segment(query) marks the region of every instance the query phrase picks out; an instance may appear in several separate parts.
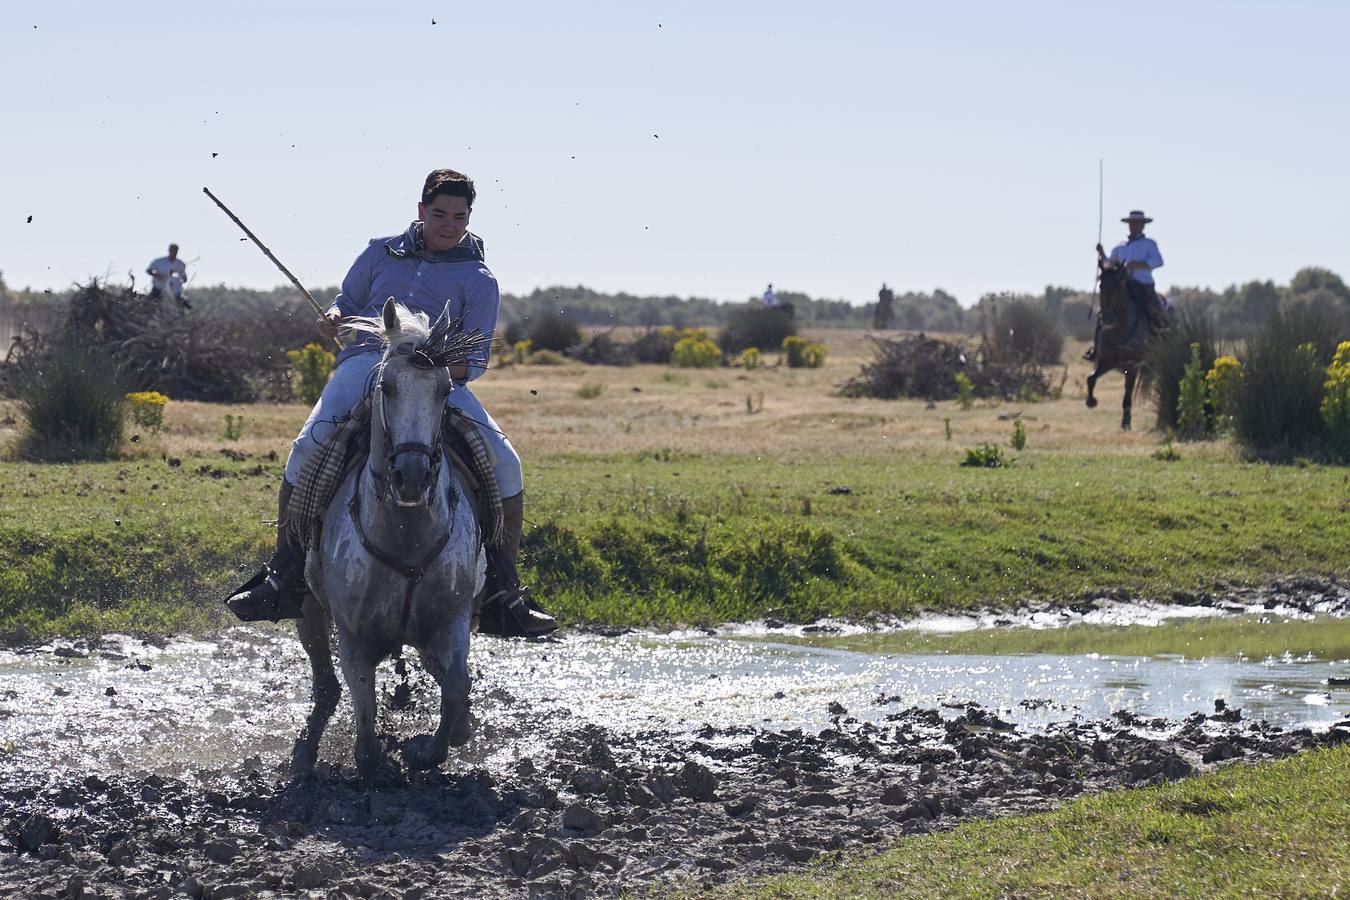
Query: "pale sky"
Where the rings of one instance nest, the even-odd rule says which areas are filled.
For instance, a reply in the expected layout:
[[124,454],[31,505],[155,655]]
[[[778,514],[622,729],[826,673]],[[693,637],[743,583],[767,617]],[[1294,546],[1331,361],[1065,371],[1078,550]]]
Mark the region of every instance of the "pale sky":
[[336,284],[368,238],[400,231],[411,219],[425,172],[444,165],[470,173],[480,188],[471,228],[486,239],[489,263],[507,293],[575,283],[606,291],[745,299],[769,283],[816,296],[871,301],[883,280],[899,291],[945,288],[968,306],[989,290],[1040,291],[1047,283],[1090,286],[1098,217],[1098,158],[1105,160],[1105,243],[1124,233],[1119,217],[1142,206],[1167,261],[1158,283],[1219,286],[1252,279],[1287,281],[1300,266],[1323,265],[1350,277],[1350,129],[1345,92],[1350,83],[1350,4],[1339,2],[1046,3],[711,2],[499,3],[74,2],[9,0],[0,25],[0,268],[11,287],[61,288],[94,274],[140,272],[176,240],[195,282],[269,288],[285,280],[200,192],[208,185],[311,287]]

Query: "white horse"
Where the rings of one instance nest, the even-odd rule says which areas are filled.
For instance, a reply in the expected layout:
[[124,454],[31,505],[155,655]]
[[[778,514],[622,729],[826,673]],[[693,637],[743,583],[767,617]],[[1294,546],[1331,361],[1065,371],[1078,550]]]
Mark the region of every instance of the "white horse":
[[464,480],[441,450],[442,419],[453,384],[447,366],[463,362],[488,337],[462,334],[444,315],[429,329],[425,317],[396,305],[391,297],[384,305],[382,319],[356,320],[356,329],[378,335],[386,345],[373,388],[368,462],[343,481],[326,511],[321,536],[308,553],[305,575],[313,596],[307,597],[298,630],[313,667],[313,709],[292,755],[292,777],[303,780],[313,772],[320,737],[337,704],[340,691],[334,672],[328,635],[336,625],[341,668],[352,698],[356,729],[355,757],[360,776],[367,784],[394,776],[393,766],[383,756],[375,731],[376,665],[408,645],[415,648],[441,689],[440,724],[434,734],[412,738],[401,747],[404,761],[412,769],[430,769],[445,761],[450,744],[462,744],[469,736],[468,702],[470,678],[467,665],[474,600],[483,588],[486,563],[478,520]]

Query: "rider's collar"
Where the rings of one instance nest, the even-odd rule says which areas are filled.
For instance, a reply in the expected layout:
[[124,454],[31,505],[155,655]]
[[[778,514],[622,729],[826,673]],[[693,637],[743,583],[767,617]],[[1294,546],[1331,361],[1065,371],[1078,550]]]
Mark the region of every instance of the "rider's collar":
[[1141,231],[1138,235],[1131,235],[1127,237],[1127,242],[1132,242],[1136,240],[1143,239],[1147,236]]

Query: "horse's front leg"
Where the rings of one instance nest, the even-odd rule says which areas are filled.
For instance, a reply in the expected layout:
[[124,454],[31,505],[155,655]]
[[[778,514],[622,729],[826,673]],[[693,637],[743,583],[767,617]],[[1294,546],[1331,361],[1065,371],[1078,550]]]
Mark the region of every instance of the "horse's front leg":
[[1138,370],[1132,368],[1125,371],[1125,382],[1121,430],[1127,432],[1131,430],[1132,410],[1132,403]]
[[467,663],[469,648],[470,624],[469,610],[465,609],[457,613],[452,623],[438,634],[434,642],[420,651],[423,664],[439,684],[441,691],[440,722],[434,735],[419,735],[404,743],[402,750],[404,760],[411,769],[431,769],[445,762],[450,744],[458,746],[466,742],[470,734],[468,702],[471,684]]
[[1086,406],[1089,408],[1094,408],[1099,404],[1094,395],[1095,385],[1100,376],[1104,373],[1099,360],[1094,370],[1086,379],[1087,391]]
[[341,667],[352,700],[356,735],[355,757],[358,773],[362,781],[370,786],[391,776],[392,768],[381,751],[375,728],[376,698],[376,654],[358,638],[339,626],[339,638]]
[[304,728],[294,746],[291,763],[291,776],[293,781],[302,781],[311,778],[316,761],[319,742],[325,728],[337,706],[341,691],[334,669],[329,639],[331,624],[327,611],[312,594],[307,594],[304,601],[303,616],[297,623],[298,636],[310,660],[313,678],[312,692],[313,708],[308,717]]

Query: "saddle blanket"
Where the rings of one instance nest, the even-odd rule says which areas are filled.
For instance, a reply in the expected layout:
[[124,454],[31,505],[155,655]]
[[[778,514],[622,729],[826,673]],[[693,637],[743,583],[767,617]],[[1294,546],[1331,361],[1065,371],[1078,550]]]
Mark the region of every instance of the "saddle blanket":
[[[301,470],[286,509],[277,527],[285,529],[293,543],[306,551],[317,540],[325,512],[347,472],[364,462],[368,451],[370,402],[366,397],[336,430],[332,438],[322,444]],[[490,547],[499,546],[504,535],[500,492],[496,482],[490,450],[476,425],[455,408],[448,407],[443,420],[443,445],[453,465],[459,465],[470,476],[480,509],[480,523],[485,543]]]

